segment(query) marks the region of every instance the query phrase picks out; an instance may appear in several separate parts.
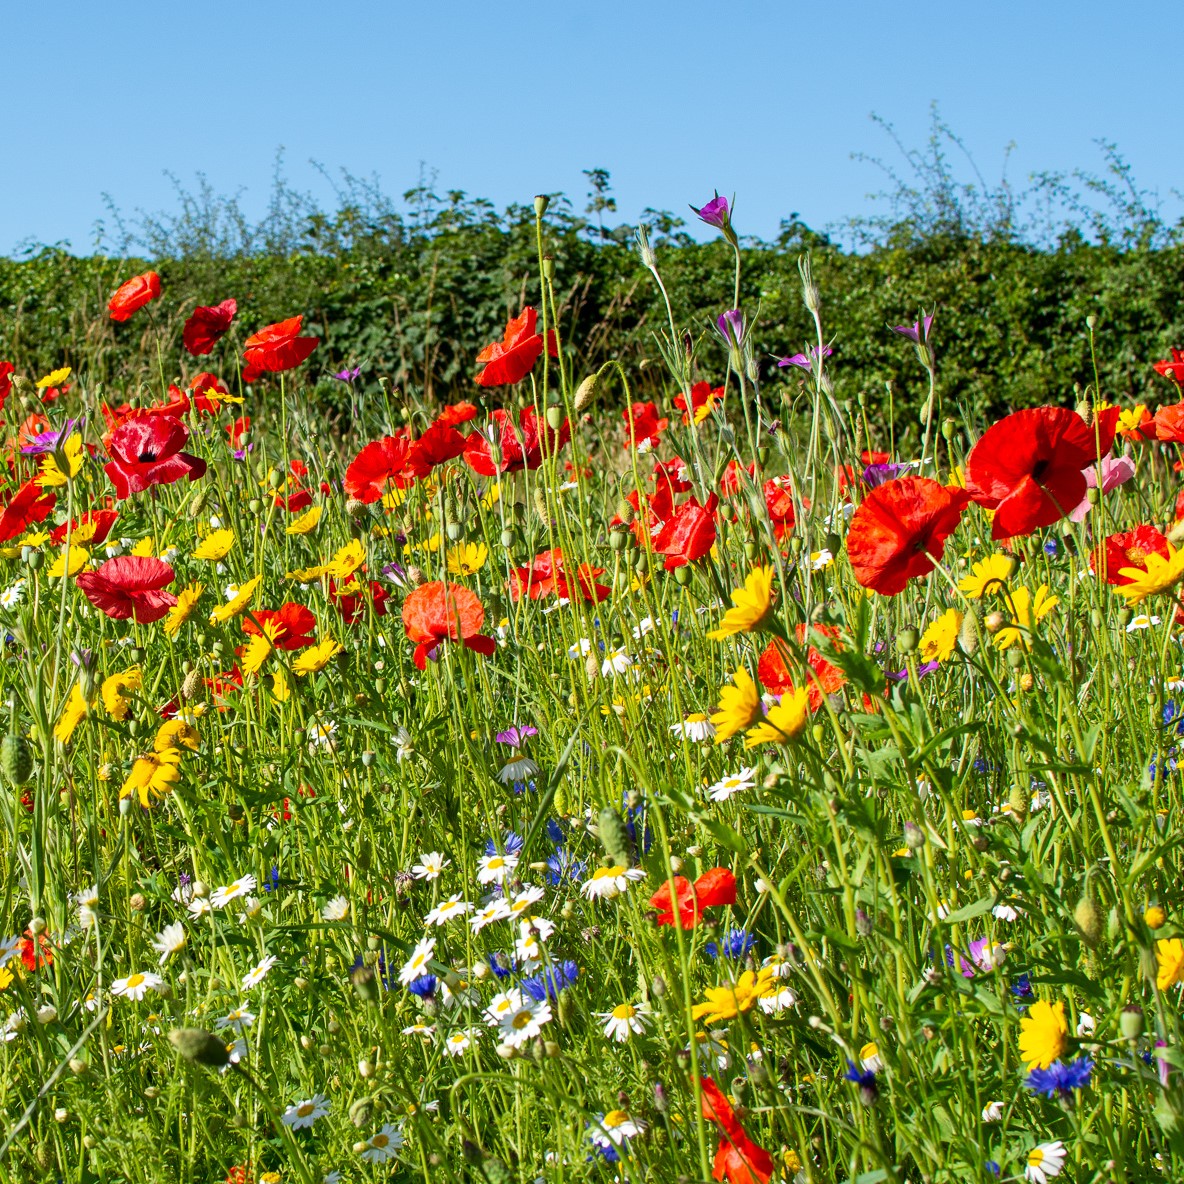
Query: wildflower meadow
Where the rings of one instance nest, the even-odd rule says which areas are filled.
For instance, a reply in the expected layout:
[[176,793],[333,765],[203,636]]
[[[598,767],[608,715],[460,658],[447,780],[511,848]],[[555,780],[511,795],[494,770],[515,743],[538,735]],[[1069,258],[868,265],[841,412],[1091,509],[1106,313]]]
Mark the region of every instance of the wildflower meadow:
[[[0,870],[0,1180],[96,1184],[432,1181],[806,1183],[1184,1180],[1184,817],[1184,601],[1184,351],[1140,363],[1160,400],[1134,406],[1104,385],[1105,325],[1081,323],[1092,364],[1053,401],[984,418],[942,392],[944,307],[902,308],[876,347],[897,350],[908,390],[884,403],[843,394],[844,342],[827,328],[827,274],[802,253],[797,278],[811,333],[770,358],[754,347],[760,316],[729,200],[717,195],[695,212],[718,236],[734,306],[695,320],[644,230],[634,244],[662,314],[648,323],[648,374],[612,359],[581,373],[555,295],[567,283],[550,250],[546,198],[534,202],[537,301],[515,305],[500,340],[455,343],[470,360],[471,396],[448,404],[400,390],[358,356],[328,356],[297,308],[275,325],[243,324],[235,291],[179,307],[153,269],[105,293],[107,329],[127,351],[163,321],[184,327],[126,380],[90,376],[78,341],[41,342],[61,363],[48,373],[0,360],[5,457],[0,494]],[[329,422],[310,390],[328,382],[347,395],[353,418]]]

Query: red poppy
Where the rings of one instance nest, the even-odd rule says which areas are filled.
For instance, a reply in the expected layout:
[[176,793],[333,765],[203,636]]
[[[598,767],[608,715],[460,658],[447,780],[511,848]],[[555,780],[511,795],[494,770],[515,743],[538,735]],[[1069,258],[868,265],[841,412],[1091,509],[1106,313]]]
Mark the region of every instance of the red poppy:
[[1171,348],[1171,360],[1164,360],[1153,363],[1154,368],[1161,376],[1168,377],[1179,386],[1184,386],[1184,349]]
[[0,411],[2,411],[7,399],[11,393],[12,385],[11,377],[15,371],[15,367],[12,362],[4,361],[0,361]]
[[[463,457],[474,471],[483,476],[537,469],[541,465],[543,453],[539,421],[532,406],[526,406],[520,410],[516,428],[508,412],[498,409],[491,412],[502,460],[495,463],[492,457],[490,440],[482,431],[475,431],[468,436]],[[555,452],[570,440],[570,423],[565,419],[558,430],[545,427],[549,452]]]
[[689,479],[687,463],[680,456],[676,456],[665,462],[658,461],[651,477],[658,488],[665,487],[671,495],[686,492],[692,488],[692,484]]
[[[519,315],[508,322],[501,342],[492,343],[481,350],[475,361],[484,366],[476,381],[481,386],[513,385],[523,380],[534,366],[543,350],[543,337],[536,332],[537,311],[528,305]],[[553,335],[551,353],[556,353]]]
[[651,401],[634,403],[622,413],[625,425],[626,448],[640,447],[656,448],[660,442],[660,433],[668,427],[670,421],[664,417],[660,418],[655,404]]
[[267,372],[283,372],[294,368],[306,360],[319,344],[319,338],[299,336],[304,316],[300,315],[284,321],[267,326],[249,337],[243,345],[243,355],[252,378],[243,377],[245,383],[252,382],[261,374]]
[[[706,380],[694,384],[691,389],[691,411],[696,412],[704,411],[703,415],[696,415],[696,422],[700,422],[713,408],[716,402],[724,398],[724,387],[713,388]],[[681,393],[674,397],[673,402],[674,406],[683,411],[682,423],[687,426],[690,422],[690,416],[688,412],[686,396]]]
[[910,579],[928,574],[941,557],[945,541],[957,526],[962,513],[970,499],[966,491],[945,487],[930,478],[907,476],[894,479],[870,491],[853,515],[847,537],[847,549],[857,582],[884,595],[896,595],[904,589]]
[[881,465],[889,463],[890,459],[890,453],[886,452],[869,450],[862,450],[860,457],[861,463],[866,467],[874,465]]
[[1051,525],[1073,509],[1084,499],[1087,483],[1082,471],[1111,449],[1119,409],[1088,424],[1072,409],[1045,406],[1014,412],[990,428],[972,449],[966,465],[966,488],[974,501],[995,512],[991,536],[997,540],[1031,533],[1038,528]]
[[1117,533],[1106,537],[1101,545],[1090,556],[1091,569],[1103,576],[1109,585],[1123,585],[1133,582],[1131,577],[1119,575],[1122,568],[1135,568],[1146,570],[1146,558],[1152,554],[1158,554],[1166,560],[1169,555],[1168,540],[1154,525],[1142,524],[1129,531]]
[[553,593],[560,598],[599,602],[610,596],[611,589],[607,586],[596,583],[596,579],[605,570],[586,563],[579,565],[573,577],[566,569],[564,556],[560,547],[543,552],[535,557],[530,566],[515,569],[511,572],[510,585],[512,599],[516,602],[524,595],[535,600]]
[[347,626],[354,626],[367,615],[367,605],[371,606],[375,616],[386,616],[386,602],[390,595],[385,587],[377,581],[372,580],[367,584],[354,577],[340,585],[334,580],[329,581],[329,600],[335,604]]
[[[642,494],[635,490],[626,495],[625,500],[633,507],[634,513],[630,528],[639,544],[645,546],[660,530],[673,513],[673,499],[668,485],[663,484],[651,495]],[[625,520],[617,513],[610,522],[610,526],[622,525]]]
[[65,383],[59,387],[57,386],[46,388],[40,391],[40,398],[43,404],[55,402],[72,388],[73,384]]
[[414,663],[421,671],[425,669],[427,659],[434,656],[440,645],[446,640],[461,641],[465,647],[484,655],[491,655],[496,649],[496,640],[479,632],[484,622],[484,609],[475,593],[459,585],[434,580],[411,591],[403,604],[402,617],[407,637],[417,643],[413,656]]
[[734,497],[744,488],[741,478],[742,471],[746,471],[751,479],[755,477],[756,467],[755,462],[743,470],[738,461],[734,459],[729,461],[719,482],[720,494],[726,497]]
[[118,620],[133,618],[138,624],[150,623],[162,618],[177,601],[175,595],[162,590],[174,580],[175,572],[169,564],[157,558],[140,556],[120,556],[106,561],[95,572],[83,572],[77,576],[76,583],[91,602],[108,616]]
[[242,624],[243,631],[249,635],[257,635],[271,627],[273,647],[283,650],[298,650],[313,644],[315,639],[312,635],[316,627],[316,617],[307,607],[295,602],[286,602],[277,610],[262,610],[252,614],[254,619],[244,618]]
[[233,297],[215,306],[198,306],[187,320],[183,329],[183,343],[186,350],[195,357],[209,354],[220,339],[228,331],[237,311],[237,302]]
[[208,678],[203,679],[204,685],[210,690],[213,701],[219,712],[227,711],[229,695],[235,690],[242,688],[244,684],[242,673],[237,664],[229,671],[220,673]]
[[1160,442],[1175,443],[1184,443],[1184,402],[1160,407],[1152,418],[1150,426],[1154,438]]
[[700,1078],[701,1096],[701,1110],[704,1118],[719,1128],[720,1138],[713,1166],[713,1179],[730,1184],[768,1184],[775,1166],[772,1155],[750,1139],[726,1096],[711,1078]]
[[658,925],[674,925],[677,910],[679,928],[692,929],[699,923],[701,911],[706,908],[735,904],[736,900],[736,878],[728,868],[716,867],[703,873],[693,884],[683,876],[673,877],[674,896],[672,905],[671,885],[668,880],[650,899],[650,905],[660,912],[656,920]]
[[64,543],[69,532],[72,544],[99,545],[105,541],[118,517],[118,513],[112,509],[101,509],[89,511],[68,525],[63,523],[51,532],[50,541],[56,546]]
[[664,567],[669,571],[696,561],[709,553],[716,540],[715,512],[719,498],[713,493],[702,506],[693,496],[681,505],[670,519],[666,522],[653,540],[653,547],[655,551],[666,556]]
[[188,428],[179,420],[169,415],[137,412],[127,418],[104,440],[112,460],[103,468],[114,485],[117,498],[121,500],[158,484],[170,484],[184,477],[194,480],[204,475],[207,466],[204,460],[181,450],[188,439]]
[[228,395],[229,391],[225,384],[214,374],[209,372],[201,372],[194,377],[188,385],[187,389],[192,398],[193,405],[202,414],[212,414],[217,412],[219,406],[209,398],[208,392],[212,390],[224,397]]
[[0,516],[0,543],[6,542],[27,530],[30,525],[41,522],[52,512],[56,504],[56,495],[44,492],[34,481],[29,481],[20,487],[7,502]]
[[463,454],[467,444],[466,438],[453,427],[434,423],[412,444],[408,454],[407,469],[414,477],[425,477],[436,467]]
[[21,940],[21,960],[26,970],[30,972],[52,965],[53,961],[52,947],[47,936],[43,932],[35,939],[31,931],[27,929]]
[[766,508],[773,525],[775,538],[779,542],[795,527],[796,518],[789,477],[783,476],[768,479],[764,484],[763,490]]
[[112,321],[125,322],[139,309],[158,297],[161,290],[160,276],[152,270],[132,278],[123,283],[109,301],[108,308]]
[[51,430],[51,424],[47,417],[39,412],[33,412],[23,421],[18,431],[18,443],[22,447],[33,443],[36,438]]
[[[806,660],[812,674],[804,676],[808,691],[808,706],[815,713],[822,705],[824,697],[838,692],[846,682],[846,677],[842,670],[825,659],[815,646],[809,645],[806,654]],[[763,650],[758,662],[758,675],[762,686],[768,691],[779,696],[792,693],[796,688],[788,667],[783,644],[774,640]],[[816,625],[813,631],[825,635],[839,649],[839,631],[835,626]],[[807,629],[806,624],[798,624],[795,631],[798,644],[805,645]]]
[[346,470],[343,485],[348,497],[369,504],[379,501],[392,485],[404,489],[413,479],[408,470],[411,443],[407,429],[401,429],[395,434],[366,444],[355,457]]
[[454,427],[474,419],[478,413],[477,407],[472,402],[462,401],[455,404],[448,404],[435,419],[435,423],[447,427]]

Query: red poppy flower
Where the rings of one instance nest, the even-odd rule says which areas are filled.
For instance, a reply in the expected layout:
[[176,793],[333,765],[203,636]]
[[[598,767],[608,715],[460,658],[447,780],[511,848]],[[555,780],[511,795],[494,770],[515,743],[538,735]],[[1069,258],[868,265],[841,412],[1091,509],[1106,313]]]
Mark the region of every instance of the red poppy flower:
[[477,407],[472,402],[462,401],[455,404],[446,405],[434,422],[444,427],[454,427],[474,419],[478,413]]
[[1184,386],[1184,349],[1171,348],[1171,359],[1155,362],[1153,367],[1161,376],[1168,377],[1179,386]]
[[109,434],[105,441],[111,461],[103,468],[115,487],[116,497],[121,500],[158,484],[170,484],[184,477],[194,480],[204,475],[207,466],[204,460],[181,450],[188,439],[188,430],[181,421],[169,415],[138,412],[129,417]]
[[660,418],[655,404],[651,401],[634,403],[622,413],[625,425],[625,448],[640,447],[656,448],[660,442],[660,433],[668,427],[670,421],[664,417]]
[[208,392],[212,390],[224,397],[229,394],[228,388],[215,374],[208,372],[201,372],[194,377],[188,385],[187,389],[192,398],[193,406],[202,414],[215,414],[218,410],[218,404],[212,401],[208,396]]
[[573,577],[566,569],[564,556],[560,547],[540,553],[529,566],[515,569],[511,572],[510,585],[512,599],[516,602],[524,595],[536,600],[552,593],[564,599],[580,599],[591,602],[601,602],[611,594],[611,588],[597,583],[595,579],[605,571],[588,563],[580,564]]
[[209,354],[216,344],[231,326],[237,311],[237,302],[233,297],[215,306],[198,306],[187,320],[183,329],[183,343],[186,350],[195,357]]
[[675,456],[668,461],[656,463],[652,478],[657,488],[665,487],[671,495],[686,492],[692,488],[692,484],[689,478],[687,463],[680,456]]
[[693,496],[681,505],[653,539],[653,547],[655,551],[666,556],[664,567],[669,571],[696,561],[708,553],[714,544],[716,537],[715,511],[718,504],[718,497],[713,493],[702,506]]
[[[691,389],[691,411],[696,413],[697,424],[710,413],[716,403],[724,398],[724,387],[712,388],[709,382],[703,381],[694,384]],[[682,423],[687,426],[690,422],[690,416],[688,412],[686,396],[681,393],[674,397],[673,402],[674,406],[683,411]]]
[[[842,670],[825,659],[814,645],[807,648],[806,659],[812,675],[803,675],[808,689],[808,705],[812,712],[819,711],[824,697],[838,692],[846,682],[846,677]],[[787,664],[783,645],[774,639],[763,651],[758,661],[758,675],[762,686],[768,691],[779,696],[793,693],[795,685]],[[816,625],[813,631],[823,634],[838,648],[839,630],[834,626]],[[799,645],[805,645],[807,629],[806,624],[798,624],[795,633]]]
[[1129,531],[1117,533],[1106,537],[1103,542],[1091,555],[1091,570],[1102,575],[1108,584],[1121,585],[1133,582],[1131,578],[1119,574],[1123,568],[1138,568],[1146,571],[1146,558],[1152,554],[1158,554],[1166,560],[1169,555],[1168,540],[1154,525],[1142,524]]
[[860,457],[861,463],[866,467],[874,465],[881,465],[889,463],[891,455],[887,452],[868,450],[863,450]]
[[403,489],[414,479],[408,471],[411,443],[407,429],[401,429],[395,434],[369,443],[362,448],[347,468],[343,484],[347,496],[367,504],[379,501],[392,485]]
[[728,868],[717,867],[704,872],[693,884],[683,876],[674,876],[674,897],[672,902],[670,881],[666,882],[650,899],[650,905],[659,911],[657,922],[658,926],[674,924],[676,909],[680,928],[687,929],[695,927],[699,923],[701,911],[706,908],[735,904],[736,900],[736,878]]
[[1160,442],[1175,443],[1184,443],[1184,402],[1160,407],[1152,419],[1150,427],[1154,438]]
[[270,625],[275,634],[271,639],[275,648],[283,650],[298,650],[313,644],[315,639],[312,635],[316,627],[316,617],[307,607],[295,602],[286,602],[277,610],[264,610],[253,613],[254,620],[244,617],[242,624],[243,631],[249,635],[258,635]]
[[702,1115],[720,1129],[720,1138],[713,1164],[713,1179],[730,1184],[769,1184],[775,1165],[771,1154],[750,1139],[725,1094],[711,1078],[700,1078]]
[[219,712],[225,712],[228,708],[228,701],[230,694],[235,690],[244,686],[242,673],[237,664],[228,672],[222,672],[211,677],[203,679],[204,685],[210,690],[212,699]]
[[176,597],[163,589],[174,580],[175,572],[169,564],[157,558],[138,556],[121,556],[105,561],[95,572],[83,572],[77,576],[76,583],[91,602],[108,616],[118,620],[133,618],[138,624],[151,623],[163,617],[176,602]]
[[857,582],[884,595],[896,595],[905,588],[909,580],[929,573],[942,554],[945,541],[957,526],[962,513],[970,499],[965,490],[948,488],[929,478],[908,476],[894,479],[870,491],[853,515],[847,537],[847,549]]
[[303,319],[302,315],[267,326],[249,337],[243,345],[243,356],[253,377],[248,379],[244,373],[244,382],[252,382],[263,372],[283,372],[294,368],[306,360],[319,344],[319,338],[299,336]]
[[462,455],[467,445],[466,438],[454,428],[436,423],[430,426],[425,433],[412,443],[407,459],[407,469],[414,477],[425,477],[437,466]]
[[[541,465],[543,453],[539,421],[532,406],[520,409],[517,428],[515,427],[508,412],[498,409],[491,413],[502,461],[495,463],[492,457],[490,440],[482,431],[475,431],[468,436],[463,457],[474,471],[483,476],[537,469]],[[549,452],[555,452],[570,440],[570,423],[565,419],[558,431],[545,427]]]
[[3,411],[5,403],[11,392],[12,384],[11,377],[15,371],[15,367],[12,362],[4,361],[0,361],[0,411]]
[[18,431],[18,443],[22,447],[33,443],[36,438],[51,430],[51,424],[47,417],[39,412],[33,412],[23,421]]
[[484,609],[475,593],[459,585],[434,580],[411,591],[403,603],[402,617],[407,637],[417,643],[413,657],[417,669],[425,670],[427,658],[433,657],[443,641],[461,641],[465,647],[484,655],[491,655],[496,649],[496,640],[479,632],[484,622]]
[[1118,412],[1087,424],[1074,410],[1045,406],[1013,413],[991,427],[972,449],[966,465],[966,485],[972,500],[995,512],[991,537],[1000,539],[1029,534],[1041,527],[1051,525],[1074,509],[1084,498],[1087,484],[1082,471],[1111,449]]
[[46,493],[32,480],[20,487],[7,502],[0,516],[0,543],[6,542],[27,530],[30,525],[41,522],[52,512],[56,504],[56,496],[52,493]]
[[108,308],[112,321],[125,322],[131,317],[133,313],[159,296],[161,289],[160,277],[155,271],[149,271],[132,278],[123,283],[109,301]]
[[56,546],[64,543],[69,532],[72,545],[100,545],[107,539],[114,524],[118,518],[118,513],[112,509],[101,509],[93,511],[89,511],[71,523],[58,526],[51,532],[50,541]]
[[[536,332],[537,311],[528,305],[519,315],[508,322],[501,342],[492,343],[481,350],[475,361],[484,366],[476,381],[481,386],[513,385],[523,380],[534,366],[543,350],[543,337]],[[553,335],[551,341],[551,354],[555,353]]]
[[729,461],[719,482],[720,494],[726,497],[734,497],[740,492],[743,486],[741,474],[745,470],[750,478],[755,478],[756,466],[755,462],[743,470],[738,461],[734,459]]
[[788,532],[792,531],[796,522],[796,518],[792,493],[788,476],[769,478],[764,484],[763,491],[767,510],[773,525],[775,538],[779,543]]
[[47,936],[43,932],[36,939],[28,928],[21,939],[21,960],[26,970],[30,973],[53,964],[52,947]]
[[353,626],[366,617],[368,606],[372,606],[373,614],[380,617],[386,615],[386,602],[390,596],[388,590],[376,580],[372,580],[367,584],[355,577],[340,585],[334,579],[329,582],[329,599],[338,609],[346,626]]

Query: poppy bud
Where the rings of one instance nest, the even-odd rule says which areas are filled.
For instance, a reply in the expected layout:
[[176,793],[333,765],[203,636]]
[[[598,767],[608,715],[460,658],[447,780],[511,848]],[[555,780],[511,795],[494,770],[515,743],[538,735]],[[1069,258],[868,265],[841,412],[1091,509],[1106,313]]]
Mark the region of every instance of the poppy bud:
[[995,634],[1003,627],[1006,622],[1003,614],[997,610],[985,616],[984,625],[989,634]]
[[1087,327],[1091,332],[1096,328],[1098,321],[1097,315],[1092,313],[1087,316],[1086,321]]
[[587,677],[590,682],[595,680],[599,675],[599,660],[595,651],[591,651],[586,657],[585,662],[585,672]]
[[916,823],[906,820],[903,827],[905,845],[911,850],[918,850],[925,845],[925,834]]
[[957,422],[953,419],[948,417],[943,420],[942,427],[942,434],[944,439],[949,442],[953,439],[957,431]]
[[1030,796],[1020,785],[1012,786],[1009,796],[1009,806],[1012,814],[1022,823],[1026,818],[1030,808]]
[[31,747],[25,737],[11,732],[0,741],[0,769],[14,787],[24,786],[31,778],[33,767],[33,756]]
[[373,1077],[375,1070],[375,1066],[374,1062],[367,1058],[361,1058],[358,1063],[358,1072],[360,1077],[367,1079]]
[[681,587],[687,587],[691,581],[692,574],[689,566],[684,565],[675,569],[674,575],[676,584]]
[[546,528],[550,528],[552,522],[546,501],[544,490],[541,485],[536,485],[534,492],[533,502],[536,513],[542,525]]
[[369,1125],[372,1120],[376,1107],[375,1098],[364,1096],[355,1100],[348,1109],[348,1116],[352,1124],[359,1129]]
[[546,413],[546,418],[548,426],[554,431],[558,431],[561,427],[563,423],[564,417],[563,409],[558,406],[548,406]]
[[606,805],[599,812],[597,820],[600,842],[607,856],[613,865],[629,868],[632,864],[633,843],[625,822],[614,808]]
[[425,581],[425,577],[423,571],[417,566],[412,565],[407,568],[405,572],[405,581],[411,587],[419,587],[423,585]]
[[610,529],[608,537],[609,545],[611,550],[616,553],[622,552],[628,548],[630,538],[631,538],[630,532],[626,529],[621,527],[615,527]]
[[1142,1035],[1144,1028],[1144,1014],[1142,1008],[1133,1004],[1125,1007],[1120,1014],[1120,1030],[1123,1037],[1133,1043]]
[[194,1063],[215,1067],[226,1066],[230,1061],[229,1053],[225,1043],[214,1034],[204,1030],[195,1028],[171,1029],[168,1038],[180,1056]]
[[978,647],[978,623],[977,612],[972,606],[968,606],[963,618],[959,633],[959,644],[964,653],[972,657]]
[[1023,664],[1024,658],[1023,651],[1016,649],[1007,650],[1006,660],[1008,666],[1012,669],[1017,669]]
[[1082,938],[1091,948],[1095,946],[1101,936],[1103,923],[1101,914],[1096,904],[1087,893],[1078,902],[1074,911],[1074,921],[1079,933]]
[[913,652],[916,648],[919,642],[919,635],[917,630],[913,628],[906,628],[898,633],[896,639],[896,647],[898,651],[903,654],[908,654]]
[[599,381],[598,374],[594,373],[585,378],[580,384],[575,393],[573,405],[576,412],[581,413],[593,400],[597,393]]

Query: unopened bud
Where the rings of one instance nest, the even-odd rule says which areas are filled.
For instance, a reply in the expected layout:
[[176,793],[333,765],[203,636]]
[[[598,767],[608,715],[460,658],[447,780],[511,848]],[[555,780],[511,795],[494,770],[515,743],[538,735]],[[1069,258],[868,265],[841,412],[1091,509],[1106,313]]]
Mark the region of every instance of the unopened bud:
[[597,374],[593,373],[587,376],[580,384],[575,393],[573,405],[577,413],[583,412],[591,403],[597,394],[599,379]]
[[211,1067],[222,1067],[230,1062],[229,1052],[224,1041],[212,1033],[198,1028],[171,1029],[168,1037],[178,1054],[189,1061]]

